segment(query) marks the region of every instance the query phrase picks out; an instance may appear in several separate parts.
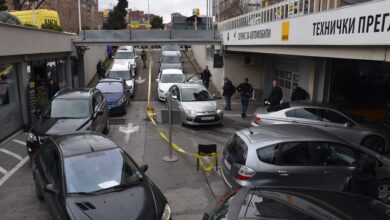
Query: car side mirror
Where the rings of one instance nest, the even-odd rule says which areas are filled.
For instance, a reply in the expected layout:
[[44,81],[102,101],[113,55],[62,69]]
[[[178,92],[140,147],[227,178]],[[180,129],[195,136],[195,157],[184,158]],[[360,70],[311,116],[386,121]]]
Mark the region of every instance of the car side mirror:
[[176,95],[172,95],[172,99],[177,100],[177,96]]
[[353,125],[353,123],[349,122],[347,122],[343,125],[346,127],[352,127]]
[[148,169],[148,165],[147,164],[143,164],[142,166],[141,164],[140,170],[141,168],[142,172],[146,172]]
[[53,184],[47,184],[44,188],[44,190],[45,192],[54,194],[57,193],[57,190],[55,189]]

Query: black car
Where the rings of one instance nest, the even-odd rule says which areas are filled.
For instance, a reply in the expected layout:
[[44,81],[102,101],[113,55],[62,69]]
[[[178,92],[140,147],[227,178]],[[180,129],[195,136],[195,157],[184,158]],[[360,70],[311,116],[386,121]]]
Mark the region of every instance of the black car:
[[170,219],[171,210],[164,195],[144,173],[148,168],[146,164],[139,168],[130,156],[109,139],[96,132],[81,132],[56,136],[51,136],[43,141],[42,147],[37,152],[32,163],[33,174],[37,198],[45,201],[53,219],[76,219],[80,220],[101,219],[107,220],[122,219],[141,219],[166,220]]
[[381,220],[390,219],[390,207],[382,202],[365,197],[357,195],[339,192],[304,188],[252,188],[248,187],[242,189],[236,193],[231,193],[221,200],[217,206],[210,212],[204,214],[203,220],[230,219],[234,220],[243,219],[278,219],[301,220],[342,220],[346,219],[357,220],[366,220],[370,219]]
[[109,120],[108,109],[105,98],[99,90],[95,89],[63,89],[58,92],[43,111],[38,120],[31,128],[26,141],[27,150],[28,154],[31,158],[38,148],[43,139],[50,135],[73,132],[83,130],[92,130],[101,132],[105,134],[109,133]]
[[107,79],[102,79],[97,83],[96,88],[100,90],[103,94],[106,99],[110,114],[126,114],[127,112],[127,106],[129,105],[131,97],[131,93],[130,89],[127,85],[125,80],[122,78],[105,78]]

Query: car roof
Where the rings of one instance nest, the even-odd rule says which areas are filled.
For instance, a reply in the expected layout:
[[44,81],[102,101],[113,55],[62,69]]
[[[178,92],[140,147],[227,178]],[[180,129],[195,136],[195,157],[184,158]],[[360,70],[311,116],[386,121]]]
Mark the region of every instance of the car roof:
[[79,155],[81,154],[90,153],[96,151],[118,148],[116,144],[101,134],[94,132],[81,132],[79,133],[75,133],[52,136],[52,138],[56,143],[62,153],[63,157]]
[[95,89],[96,88],[86,88],[78,89],[64,88],[66,89],[62,89],[55,94],[55,97],[58,98],[89,98]]
[[251,143],[255,143],[264,141],[289,139],[289,141],[293,140],[322,141],[328,141],[332,142],[345,143],[341,139],[327,132],[317,128],[311,126],[292,124],[279,124],[275,125],[264,125],[257,127],[252,127],[238,131],[247,138]]
[[125,70],[129,70],[129,65],[127,65],[123,63],[114,63],[110,69],[110,71],[116,71]]
[[183,71],[179,69],[163,69],[162,72],[162,74],[183,74]]
[[132,52],[134,50],[133,46],[120,46],[117,51],[124,52]]
[[99,80],[98,83],[114,82],[123,82],[123,78],[115,77],[117,78],[107,78]]

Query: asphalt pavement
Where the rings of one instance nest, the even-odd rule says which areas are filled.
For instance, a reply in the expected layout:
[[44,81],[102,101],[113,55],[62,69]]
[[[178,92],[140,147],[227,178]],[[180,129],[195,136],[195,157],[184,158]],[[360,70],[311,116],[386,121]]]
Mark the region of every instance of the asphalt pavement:
[[[174,153],[179,159],[175,162],[166,162],[161,159],[168,154],[168,144],[160,137],[152,123],[146,119],[145,109],[148,105],[147,101],[148,87],[148,69],[140,68],[137,75],[138,83],[135,88],[135,97],[128,108],[127,115],[110,118],[110,132],[108,136],[125,150],[139,165],[148,164],[149,168],[146,173],[151,179],[162,191],[170,203],[174,219],[184,219],[189,220],[202,218],[204,212],[213,208],[217,201],[227,192],[219,172],[215,170],[207,174],[201,170],[197,171],[195,158],[175,152]],[[50,219],[45,204],[36,199],[30,163],[26,158],[26,150],[24,144],[27,133],[20,132],[0,145],[0,196],[0,219]],[[198,144],[216,144],[220,159],[226,139],[236,131],[247,127],[250,123],[250,117],[244,120],[240,115],[240,106],[239,102],[233,102],[233,110],[225,113],[225,120],[222,126],[193,127],[177,125],[173,127],[173,140],[185,150],[191,153],[196,153]],[[152,52],[153,61],[151,94],[153,98],[150,103],[156,110],[159,120],[159,113],[161,109],[165,108],[165,104],[157,101],[157,86],[155,80],[158,73],[160,52]],[[185,60],[184,67],[184,72],[189,75],[196,73],[192,66]],[[258,104],[252,103],[248,112],[251,113]],[[158,124],[166,134],[168,130],[166,125]],[[223,107],[223,100],[218,100]]]

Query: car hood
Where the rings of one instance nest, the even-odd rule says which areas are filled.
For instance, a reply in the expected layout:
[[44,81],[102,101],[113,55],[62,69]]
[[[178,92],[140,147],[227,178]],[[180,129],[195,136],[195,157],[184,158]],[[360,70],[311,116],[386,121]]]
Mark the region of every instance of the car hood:
[[117,102],[119,99],[123,97],[123,93],[103,93],[103,94],[109,104],[110,103]]
[[135,59],[114,59],[114,64],[128,65],[129,61],[131,65],[135,64]]
[[182,105],[184,109],[187,109],[192,110],[198,112],[214,112],[217,110],[218,106],[216,102],[216,101],[212,100],[214,101],[208,101],[190,102],[182,102]]
[[153,184],[150,184],[146,181],[122,191],[114,192],[108,192],[103,194],[91,195],[75,195],[66,197],[66,202],[68,209],[68,214],[73,216],[76,219],[158,219],[162,214],[166,203],[167,203],[165,198],[162,194]]
[[180,63],[162,63],[161,66],[160,70],[161,68],[161,70],[168,69],[182,69],[182,64]]
[[32,132],[38,135],[50,135],[64,133],[72,132],[80,130],[84,130],[89,126],[86,126],[90,120],[90,118],[75,119],[71,119],[49,118],[40,118],[37,123],[36,123],[32,129]]

